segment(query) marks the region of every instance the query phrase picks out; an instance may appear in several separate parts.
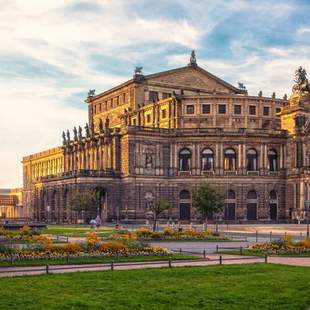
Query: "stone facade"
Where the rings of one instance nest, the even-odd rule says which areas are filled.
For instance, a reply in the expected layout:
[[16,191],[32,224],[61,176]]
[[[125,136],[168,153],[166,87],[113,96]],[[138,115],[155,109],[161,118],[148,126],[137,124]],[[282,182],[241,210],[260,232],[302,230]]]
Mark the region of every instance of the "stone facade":
[[[145,220],[148,203],[163,197],[174,205],[163,217],[177,220],[192,221],[199,220],[199,215],[191,206],[191,194],[193,189],[203,182],[212,184],[227,193],[227,208],[220,218],[232,221],[287,221],[297,217],[301,218],[305,215],[304,204],[310,197],[310,142],[308,136],[307,118],[310,114],[310,102],[293,98],[289,101],[285,98],[279,99],[274,95],[265,98],[261,92],[256,96],[249,96],[246,90],[234,87],[191,62],[187,67],[144,76],[138,69],[131,80],[98,95],[90,94],[87,99],[89,119],[83,134],[82,128],[74,129],[73,135],[63,133],[63,146],[28,156],[23,159],[24,179],[24,204],[29,210],[30,217],[41,221],[64,222],[77,221],[77,216],[69,207],[70,198],[77,190],[94,189],[100,193],[100,213],[105,220]],[[305,117],[299,121],[300,116]]]

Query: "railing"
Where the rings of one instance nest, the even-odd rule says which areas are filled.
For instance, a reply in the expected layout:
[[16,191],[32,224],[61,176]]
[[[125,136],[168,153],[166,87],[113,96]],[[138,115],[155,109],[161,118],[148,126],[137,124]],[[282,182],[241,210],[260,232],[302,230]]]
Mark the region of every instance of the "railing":
[[255,262],[262,262],[267,263],[267,255],[263,257],[258,256],[254,257],[246,256],[248,257],[223,257],[221,254],[219,257],[211,258],[183,259],[185,260],[173,260],[171,259],[159,261],[135,262],[118,262],[112,261],[108,263],[96,264],[82,265],[78,266],[76,265],[53,266],[48,264],[35,267],[28,266],[20,267],[0,267],[0,275],[4,274],[8,276],[13,276],[23,274],[33,275],[34,274],[44,274],[57,273],[63,271],[69,271],[74,272],[84,270],[88,271],[95,270],[99,271],[104,270],[102,271],[109,270],[114,271],[117,267],[121,267],[121,269],[131,269],[145,267],[149,266],[153,268],[169,267],[169,268],[180,266],[192,266],[193,264],[198,266],[202,266],[207,265],[204,263],[211,263],[210,265],[218,264],[221,265],[225,262],[245,260],[255,260]]

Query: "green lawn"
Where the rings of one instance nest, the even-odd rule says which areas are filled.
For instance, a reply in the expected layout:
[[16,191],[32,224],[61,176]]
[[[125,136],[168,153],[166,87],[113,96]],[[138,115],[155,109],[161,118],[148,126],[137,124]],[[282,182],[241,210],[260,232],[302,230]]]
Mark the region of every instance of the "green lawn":
[[[51,225],[53,226],[48,226],[47,229],[41,230],[40,229],[40,233],[45,234],[49,234],[66,236],[79,237],[83,237],[85,236],[87,232],[92,231],[92,230],[89,225],[87,226],[73,226],[55,225]],[[99,235],[106,236],[116,232],[116,230],[112,227],[100,227],[100,228],[96,230],[99,234]]]
[[[99,257],[85,258],[81,257],[75,258],[69,258],[69,264],[84,264],[105,263],[109,263],[113,261],[117,262],[118,261],[120,262],[147,261],[169,260],[170,259],[174,260],[187,259],[197,259],[200,257],[190,255],[182,254],[170,254],[172,255],[160,256],[152,255],[120,257]],[[0,262],[0,267],[23,266],[49,265],[59,265],[68,264],[65,258],[63,259],[48,259],[50,260],[45,259],[27,260],[14,261],[12,265],[10,262]]]
[[[302,253],[299,254],[298,252],[294,253],[272,253],[257,252],[246,249],[243,249],[242,251],[242,255],[253,256],[265,256],[266,253],[269,256],[285,256],[304,257],[308,257],[310,256],[310,252]],[[216,252],[219,254],[226,254],[239,255],[241,254],[240,250],[225,250],[227,251],[222,251]]]
[[0,279],[0,309],[47,309],[88,309],[131,310],[144,309],[148,310],[213,309],[255,309],[264,310],[273,309],[297,310],[306,309],[310,304],[310,268],[262,264],[253,264],[249,265],[243,265],[153,269],[124,271],[88,272],[80,273],[60,274]]

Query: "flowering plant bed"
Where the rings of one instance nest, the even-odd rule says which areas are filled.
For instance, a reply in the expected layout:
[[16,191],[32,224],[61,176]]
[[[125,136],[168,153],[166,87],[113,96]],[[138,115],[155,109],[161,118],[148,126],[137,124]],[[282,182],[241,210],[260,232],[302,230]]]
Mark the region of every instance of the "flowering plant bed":
[[240,250],[234,250],[234,249],[227,251],[227,250],[218,252],[220,253],[231,254],[253,255],[257,256],[266,255],[292,256],[310,256],[310,238],[306,239],[302,241],[296,242],[289,236],[282,239],[275,240],[269,243],[257,243],[253,244],[248,248]]
[[106,241],[104,242],[100,240],[95,232],[92,232],[87,235],[87,241],[78,243],[54,244],[47,242],[39,244],[31,245],[25,248],[17,249],[5,246],[0,246],[0,262],[10,262],[22,260],[33,260],[37,259],[41,260],[52,259],[61,259],[76,258],[83,257],[81,258],[104,257],[117,257],[124,256],[128,257],[141,256],[165,256],[170,254],[167,249],[156,246],[148,246],[137,241],[129,240],[125,242],[116,240],[112,241]]
[[190,241],[225,241],[230,240],[222,234],[217,233],[209,230],[205,231],[197,231],[193,229],[189,229],[180,231],[175,229],[170,228],[166,228],[160,232],[154,232],[147,228],[141,227],[131,232],[127,231],[119,232],[113,235],[112,234],[112,238],[118,240],[133,240],[156,241],[185,241],[183,240]]

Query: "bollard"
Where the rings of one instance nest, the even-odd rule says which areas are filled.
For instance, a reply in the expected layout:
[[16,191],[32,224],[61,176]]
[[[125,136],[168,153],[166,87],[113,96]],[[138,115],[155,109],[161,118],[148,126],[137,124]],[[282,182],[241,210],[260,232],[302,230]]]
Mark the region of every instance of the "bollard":
[[219,264],[222,265],[222,256],[220,254],[219,259]]
[[300,232],[300,240],[302,240],[302,232]]
[[272,240],[272,231],[270,231],[270,243]]
[[11,253],[10,260],[11,264],[13,264],[14,260],[13,255]]
[[267,263],[267,255],[266,253],[264,259],[265,263]]
[[69,237],[67,235],[67,244],[69,241]]
[[244,254],[243,253],[243,249],[241,245],[240,247],[240,255]]
[[169,268],[172,268],[172,263],[170,258],[168,261],[168,264]]
[[114,262],[112,260],[111,265],[111,271],[114,271]]
[[47,263],[46,268],[46,274],[49,274],[49,265]]
[[206,258],[206,250],[204,248],[203,254],[203,258]]
[[66,258],[66,262],[69,263],[69,253],[67,253]]
[[258,241],[258,232],[256,230],[256,244]]
[[220,246],[216,245],[216,253],[218,253],[219,247]]
[[180,255],[182,252],[182,248],[180,248],[179,251]]

